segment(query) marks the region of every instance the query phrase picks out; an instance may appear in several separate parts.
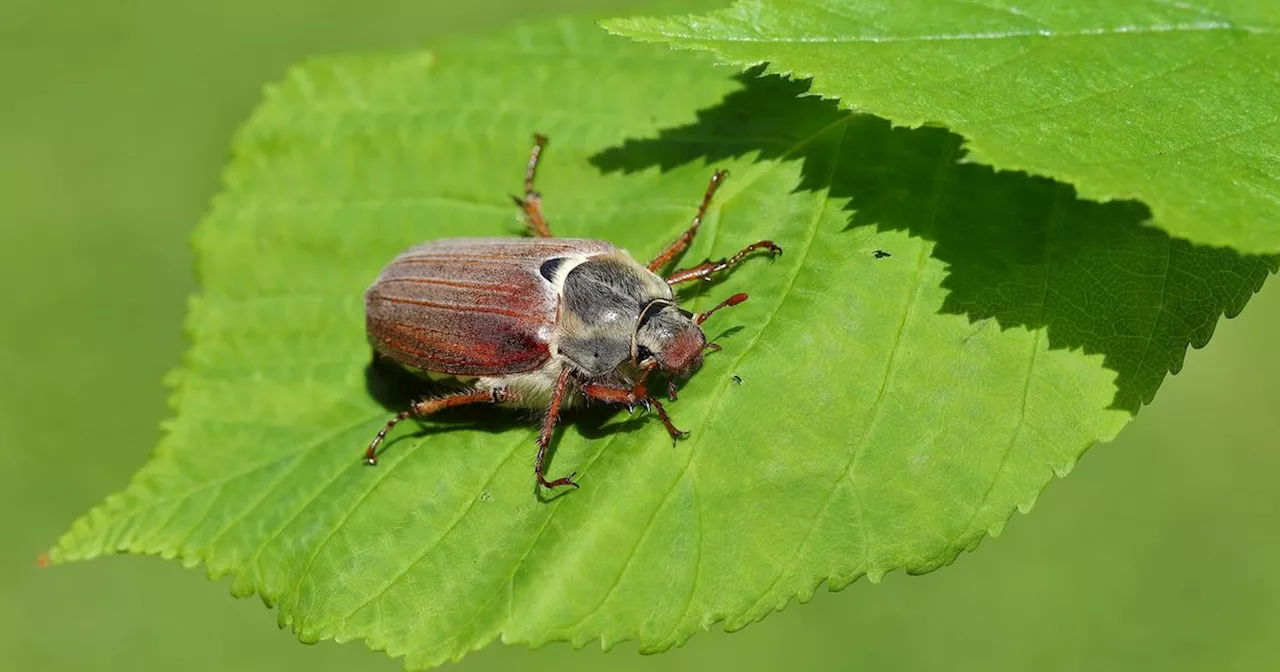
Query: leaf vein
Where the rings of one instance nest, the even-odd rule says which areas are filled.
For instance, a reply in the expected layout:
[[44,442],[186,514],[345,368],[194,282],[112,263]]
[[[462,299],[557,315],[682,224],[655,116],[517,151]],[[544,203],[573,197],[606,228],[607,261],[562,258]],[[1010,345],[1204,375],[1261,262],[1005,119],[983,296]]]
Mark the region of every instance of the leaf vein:
[[[789,568],[794,565],[804,547],[818,526],[822,515],[825,511],[834,492],[834,486],[820,509],[804,538],[796,547],[790,559],[780,567],[778,572],[753,605],[743,613],[750,615],[759,607]],[[797,269],[802,268],[810,252],[817,235],[820,223],[828,205],[829,199],[825,194],[819,194],[818,207],[810,221],[809,230]],[[838,154],[848,128],[847,124],[841,127],[839,136],[835,142],[834,150]],[[792,276],[783,296],[789,295],[799,274],[799,269]],[[834,176],[837,163],[833,162],[830,174],[828,176],[828,185]],[[777,305],[781,306],[782,298]]]
[[[359,605],[337,620],[345,621],[371,603],[385,595],[392,587],[406,576],[446,539],[468,515],[480,499],[477,493],[468,503],[460,515],[456,517],[442,533],[429,543],[421,553],[402,570],[398,572],[389,579],[382,588],[378,589]],[[501,460],[478,490],[480,494],[491,485],[494,479],[502,469],[511,459],[528,438],[528,432],[522,432],[513,443],[506,456]],[[415,449],[426,443],[425,439],[415,444]]]
[[956,41],[961,42],[1032,38],[1063,39],[1136,36],[1204,32],[1236,32],[1267,36],[1280,34],[1277,30],[1259,26],[1246,26],[1220,21],[1139,25],[1134,24],[1072,31],[1033,30],[1027,31],[998,31],[967,33],[950,33],[915,35],[802,36],[798,37],[774,38],[758,36],[719,36],[711,38],[682,32],[665,31],[660,34],[666,39],[682,39],[698,43],[802,44],[872,44]]
[[687,616],[692,605],[693,601],[701,575],[704,536],[701,500],[697,495],[696,478],[690,480],[690,491],[694,501],[695,519],[696,524],[695,545],[696,555],[694,564],[692,582],[679,617],[674,621],[671,628],[662,639],[666,641],[672,638]]
[[[257,464],[250,468],[216,480],[208,482],[174,495],[166,499],[159,499],[147,504],[138,506],[125,513],[115,514],[117,518],[129,518],[172,501],[181,501],[213,488],[220,487],[230,482],[258,472],[280,461],[280,457],[266,462]],[[306,453],[361,424],[368,422],[375,417],[371,415],[349,425],[341,427],[326,433],[311,442],[298,452]]]
[[1165,254],[1163,256],[1164,261],[1159,290],[1159,297],[1148,334],[1144,341],[1144,349],[1134,370],[1138,373],[1142,371],[1153,344],[1156,331],[1165,313],[1166,295],[1168,284],[1168,276],[1172,259],[1173,245],[1173,238],[1167,238]]
[[1207,60],[1235,46],[1231,43],[1226,43],[1199,57],[1190,59],[1153,72],[1130,82],[1122,82],[1114,86],[1090,92],[1080,97],[1056,102],[1050,105],[1020,110],[1008,114],[968,119],[957,119],[955,124],[970,123],[988,125],[994,122],[1002,122],[1050,112],[1065,110],[1075,106],[1095,101],[1124,92],[1203,63]]

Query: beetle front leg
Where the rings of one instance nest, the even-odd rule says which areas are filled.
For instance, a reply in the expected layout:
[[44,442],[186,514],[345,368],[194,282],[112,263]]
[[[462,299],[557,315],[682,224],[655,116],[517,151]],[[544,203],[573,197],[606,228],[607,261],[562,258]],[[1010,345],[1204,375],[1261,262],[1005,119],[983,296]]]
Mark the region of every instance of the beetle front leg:
[[416,402],[407,410],[397,414],[380,430],[367,448],[364,459],[367,464],[374,467],[377,463],[377,449],[390,430],[402,421],[412,417],[422,418],[447,408],[476,403],[501,403],[508,400],[509,394],[503,387],[490,390],[476,390],[468,392],[461,392],[442,397],[427,399]]
[[765,240],[751,244],[730,258],[716,261],[708,260],[697,266],[686,269],[678,270],[666,279],[668,286],[700,279],[709,280],[713,273],[733,267],[742,261],[752,252],[759,249],[767,249],[773,257],[782,254],[782,248],[771,241]]
[[533,234],[538,237],[553,237],[541,208],[541,196],[534,188],[537,167],[543,150],[547,142],[547,137],[536,133],[535,140],[527,165],[524,182],[524,197],[511,196],[515,204],[523,209],[527,222]]
[[674,443],[683,438],[689,436],[690,432],[681,430],[675,427],[672,421],[661,402],[654,398],[650,399],[657,411],[659,418],[668,432]]
[[696,235],[712,199],[720,184],[728,175],[728,171],[718,169],[711,178],[703,199],[688,229],[646,266],[652,272],[658,271],[689,247]]
[[638,404],[647,407],[654,407],[670,436],[675,441],[688,436],[689,432],[676,428],[662,403],[648,394],[642,382],[631,389],[591,383],[583,384],[580,389],[588,398],[600,401],[625,405],[629,409]]
[[570,370],[566,367],[561,372],[553,392],[550,404],[544,418],[538,440],[538,449],[535,465],[535,473],[538,484],[545,488],[552,489],[562,486],[571,486],[578,489],[578,484],[572,480],[576,472],[553,481],[547,481],[545,477],[545,459],[559,416],[562,403],[570,378]]

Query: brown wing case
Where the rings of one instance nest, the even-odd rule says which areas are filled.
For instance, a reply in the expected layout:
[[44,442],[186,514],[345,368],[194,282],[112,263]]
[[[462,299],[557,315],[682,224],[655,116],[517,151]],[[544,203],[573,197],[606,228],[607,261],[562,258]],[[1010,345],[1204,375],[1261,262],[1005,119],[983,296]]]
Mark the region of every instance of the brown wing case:
[[557,238],[457,238],[430,242],[410,249],[392,260],[365,294],[368,337],[378,352],[404,365],[431,372],[462,376],[493,376],[535,371],[550,358],[549,343],[556,325],[560,297],[548,278],[540,272],[546,262],[562,257],[593,256],[614,251],[613,245],[603,241]]

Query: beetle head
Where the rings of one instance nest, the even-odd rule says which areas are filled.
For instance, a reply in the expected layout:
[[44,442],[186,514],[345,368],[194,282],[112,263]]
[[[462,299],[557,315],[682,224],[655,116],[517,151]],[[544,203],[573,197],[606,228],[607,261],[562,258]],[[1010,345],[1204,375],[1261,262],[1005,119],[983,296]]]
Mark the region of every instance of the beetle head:
[[714,313],[724,308],[735,306],[747,300],[749,295],[739,292],[706,311],[696,315],[678,307],[669,301],[661,299],[651,301],[641,312],[632,344],[632,362],[642,369],[649,370],[655,367],[679,377],[686,377],[702,363],[704,350],[720,350],[717,344],[708,344],[700,325]]
[[693,314],[667,301],[655,299],[642,311],[634,338],[633,363],[642,368],[656,367],[662,371],[683,377],[688,375],[701,364],[703,351],[707,346],[705,335],[697,323]]

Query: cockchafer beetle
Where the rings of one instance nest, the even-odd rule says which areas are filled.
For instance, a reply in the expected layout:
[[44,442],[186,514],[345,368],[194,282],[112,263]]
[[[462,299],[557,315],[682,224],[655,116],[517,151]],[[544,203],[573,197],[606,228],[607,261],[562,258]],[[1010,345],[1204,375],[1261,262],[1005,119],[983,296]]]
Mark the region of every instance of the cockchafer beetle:
[[450,377],[468,386],[459,392],[418,401],[389,420],[368,446],[364,461],[374,466],[379,445],[393,426],[410,417],[421,418],[447,408],[480,403],[545,410],[537,443],[535,478],[542,487],[575,486],[573,475],[547,481],[544,459],[562,409],[584,400],[653,408],[674,441],[688,434],[675,427],[664,406],[646,390],[646,380],[655,370],[667,376],[668,398],[676,400],[675,378],[686,378],[701,364],[704,351],[721,349],[707,340],[700,326],[714,312],[747,300],[740,292],[699,315],[678,307],[672,285],[711,278],[712,274],[734,266],[758,249],[780,255],[782,248],[768,240],[753,243],[730,258],[705,262],[663,277],[657,274],[691,245],[716,191],[728,172],[715,171],[689,228],[645,266],[605,241],[552,237],[533,181],[547,138],[538,134],[525,170],[524,197],[511,197],[523,212],[534,238],[460,238],[437,240],[413,247],[389,262],[366,293],[367,334],[376,354],[434,377]]

